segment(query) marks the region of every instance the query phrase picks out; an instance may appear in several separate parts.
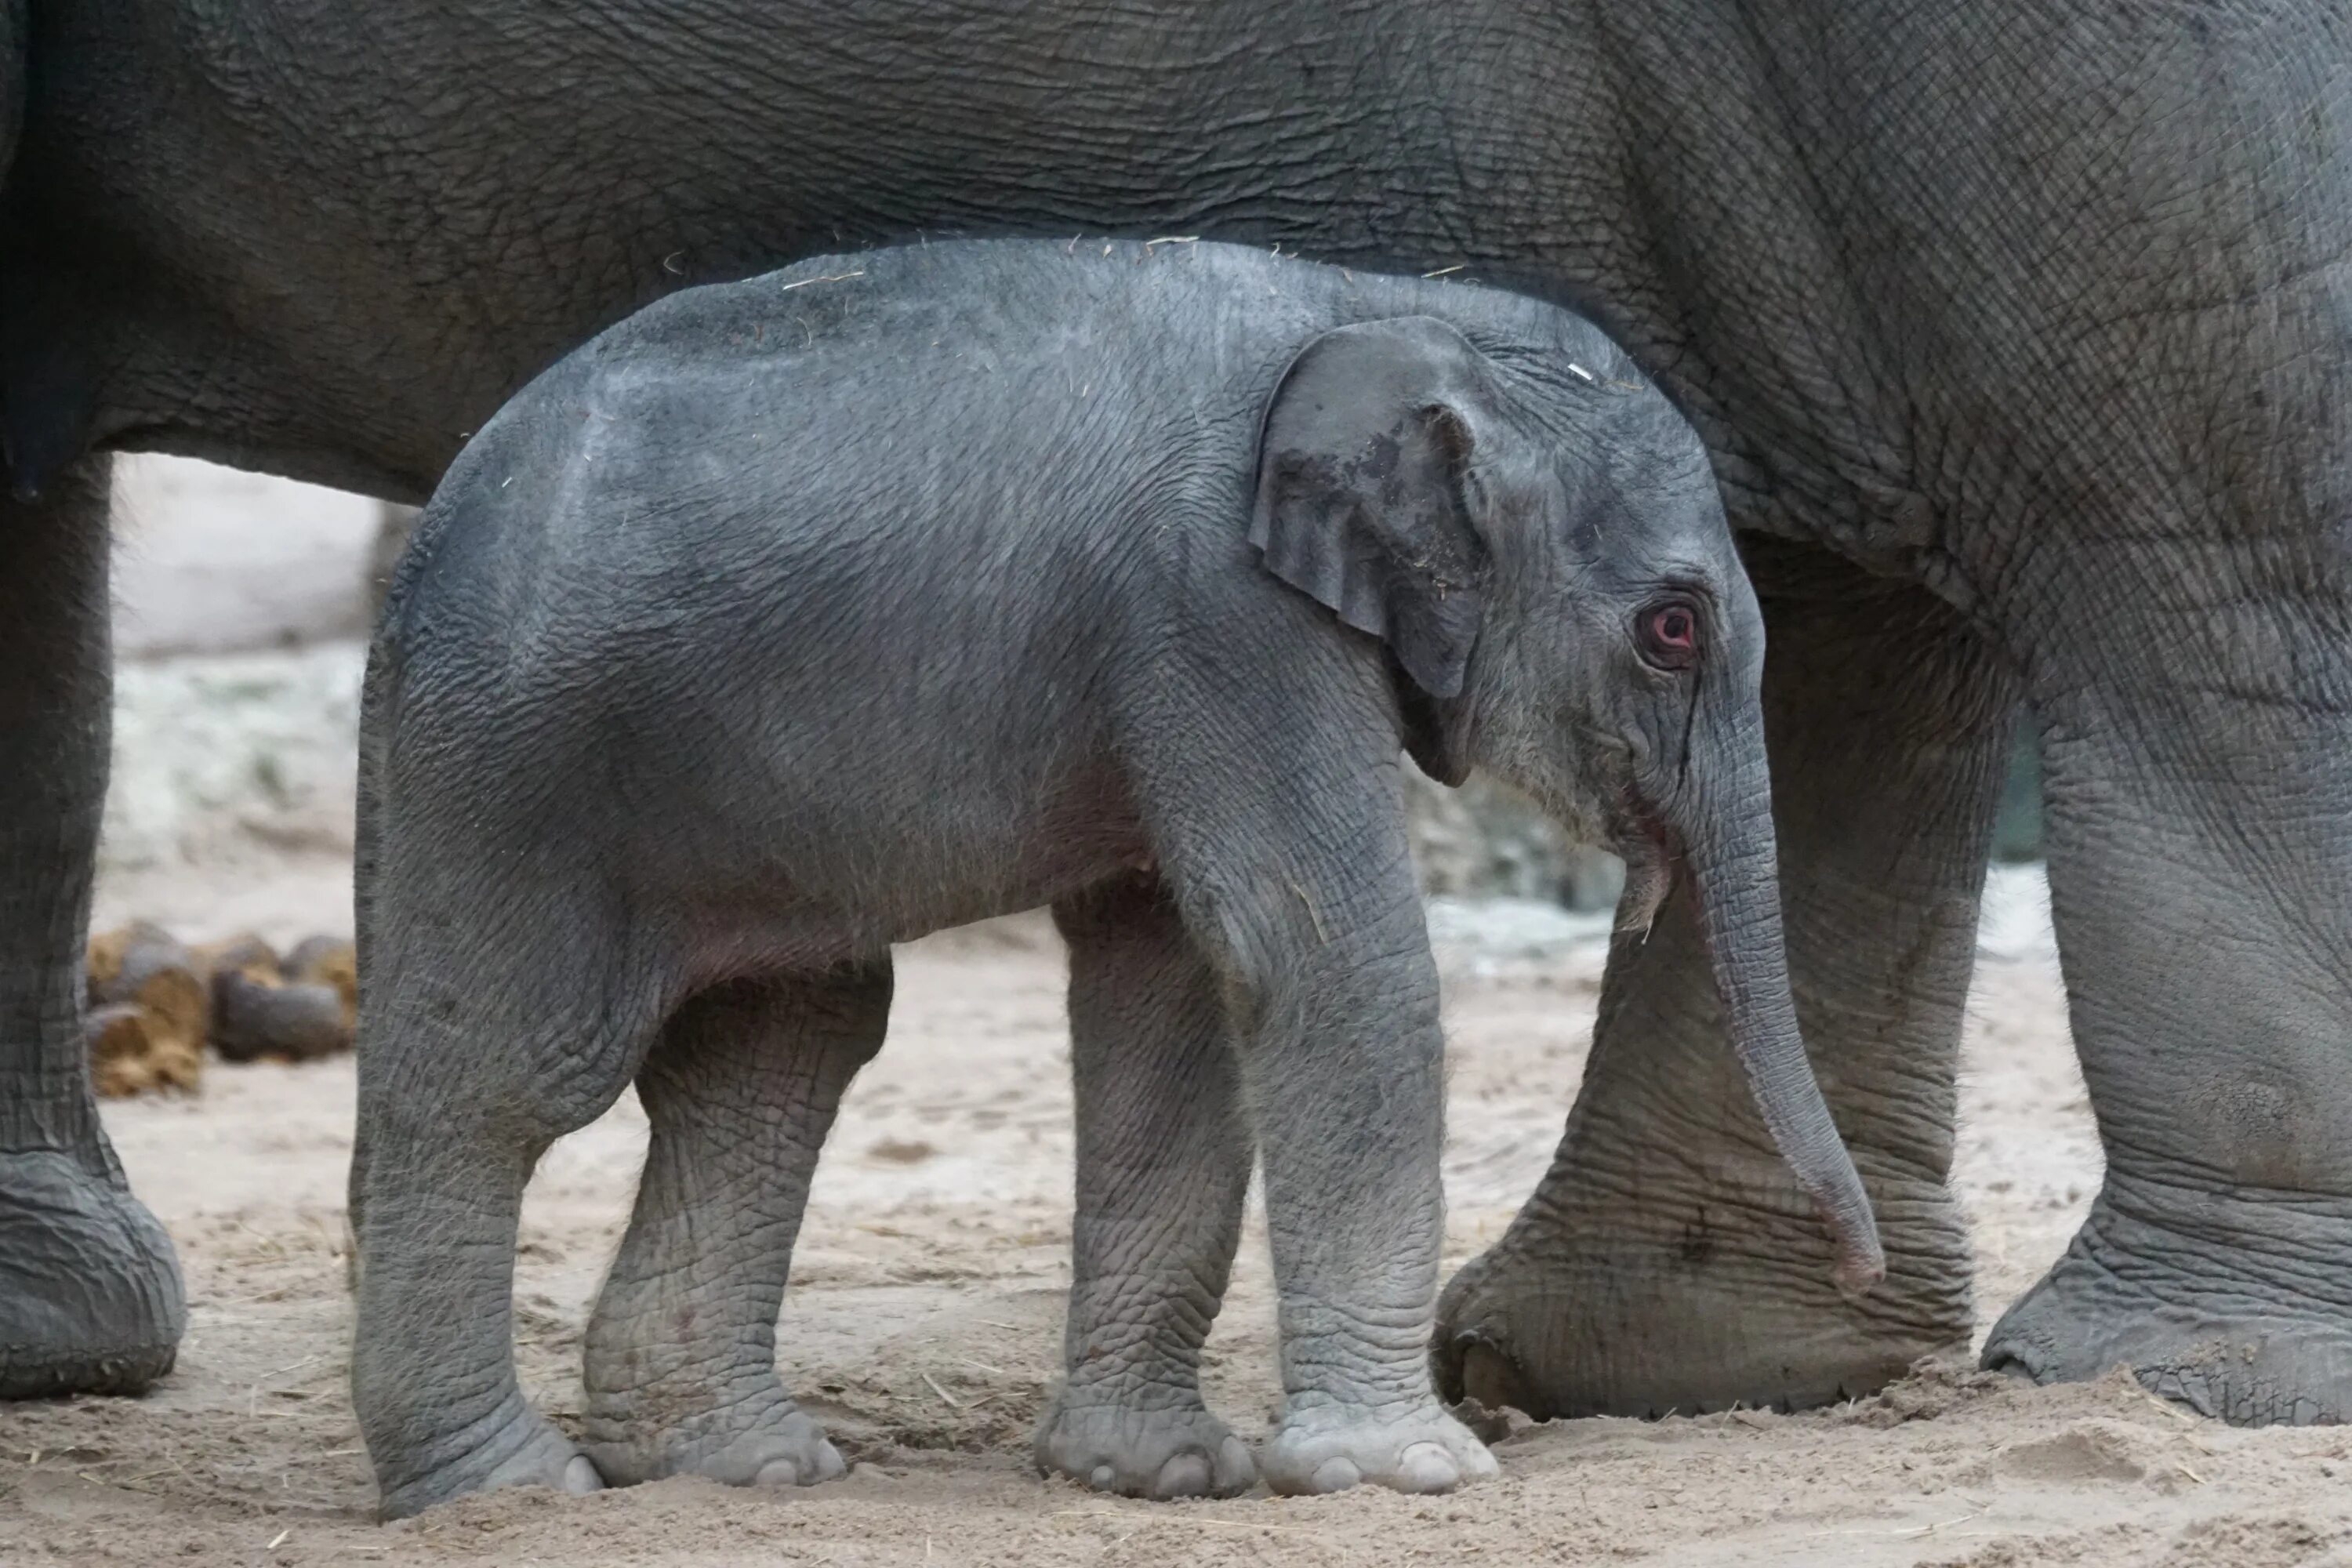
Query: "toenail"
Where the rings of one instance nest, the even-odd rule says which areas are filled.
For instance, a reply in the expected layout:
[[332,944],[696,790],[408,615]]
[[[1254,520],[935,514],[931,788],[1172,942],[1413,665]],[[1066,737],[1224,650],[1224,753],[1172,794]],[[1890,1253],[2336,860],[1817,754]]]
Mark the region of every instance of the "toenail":
[[602,1479],[593,1464],[584,1455],[575,1455],[565,1466],[562,1479],[562,1489],[572,1494],[584,1494],[603,1489]]
[[1354,1487],[1361,1482],[1361,1472],[1355,1463],[1343,1457],[1335,1457],[1325,1461],[1316,1468],[1309,1479],[1310,1489],[1318,1493],[1337,1492]]
[[1450,1489],[1461,1482],[1461,1471],[1452,1457],[1441,1445],[1424,1442],[1408,1446],[1400,1456],[1399,1477],[1401,1489],[1419,1493],[1439,1492]]
[[1105,1463],[1095,1468],[1090,1474],[1089,1480],[1092,1488],[1099,1491],[1109,1491],[1113,1489],[1116,1478],[1113,1467]]
[[1155,1483],[1153,1496],[1161,1500],[1206,1495],[1211,1486],[1211,1468],[1205,1457],[1196,1454],[1181,1454],[1172,1458],[1162,1466]]

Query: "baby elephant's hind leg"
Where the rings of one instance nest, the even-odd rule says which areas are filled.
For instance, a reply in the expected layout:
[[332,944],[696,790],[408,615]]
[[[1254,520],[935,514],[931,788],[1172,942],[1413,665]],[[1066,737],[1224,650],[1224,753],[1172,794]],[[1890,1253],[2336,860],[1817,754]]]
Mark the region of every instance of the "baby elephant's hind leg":
[[1074,1228],[1074,1276],[1066,1336],[1066,1383],[1042,1420],[1034,1447],[1039,1468],[1109,1492],[1160,1499],[1240,1493],[1256,1480],[1248,1448],[1204,1407],[1197,1381],[1202,1347],[1227,1285],[1252,1159],[1235,1066],[1215,983],[1157,884],[1133,879],[1064,903],[1055,912],[1071,952],[1070,1010],[1077,1127],[1077,1203]]
[[588,1449],[606,1480],[623,1484],[688,1472],[735,1485],[803,1486],[842,1475],[845,1465],[819,1426],[798,1409],[774,1369],[775,1330],[796,1236],[817,1158],[849,1082],[881,1044],[892,985],[887,961],[814,978],[730,984],[699,994],[674,1015],[637,1079],[653,1133],[632,1222],[588,1328],[585,1352]]

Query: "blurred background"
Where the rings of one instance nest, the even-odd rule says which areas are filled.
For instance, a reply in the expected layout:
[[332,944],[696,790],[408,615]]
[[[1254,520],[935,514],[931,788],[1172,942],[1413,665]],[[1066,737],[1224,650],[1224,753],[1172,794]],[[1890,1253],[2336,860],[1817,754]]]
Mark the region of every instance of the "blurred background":
[[118,663],[113,769],[103,831],[94,930],[144,918],[201,940],[251,930],[281,943],[317,931],[347,932],[359,687],[382,541],[397,534],[404,513],[367,499],[182,459],[139,455],[118,459],[113,618]]

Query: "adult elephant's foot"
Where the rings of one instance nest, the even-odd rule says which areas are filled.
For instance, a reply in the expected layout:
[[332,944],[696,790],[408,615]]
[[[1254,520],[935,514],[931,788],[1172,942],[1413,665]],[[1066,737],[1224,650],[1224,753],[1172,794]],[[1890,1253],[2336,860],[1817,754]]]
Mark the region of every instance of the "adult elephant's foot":
[[2173,1188],[2115,1176],[2063,1258],[1996,1324],[1984,1351],[1983,1364],[2044,1383],[2094,1379],[2118,1365],[2129,1366],[2144,1388],[2208,1415],[2241,1425],[2336,1423],[2352,1419],[2352,1295],[2336,1261],[2352,1255],[2352,1203],[2273,1195],[2268,1202],[2196,1195]]
[[1040,1473],[1065,1476],[1100,1492],[1159,1500],[1240,1495],[1256,1483],[1257,1470],[1245,1445],[1192,1395],[1188,1401],[1160,1409],[1094,1397],[1066,1388],[1041,1420],[1032,1449]]
[[59,1151],[0,1153],[0,1398],[19,1399],[78,1393],[133,1394],[171,1370],[186,1321],[182,1286],[171,1243],[158,1222],[119,1181],[93,1173],[82,1159]]
[[1459,1422],[1433,1402],[1393,1411],[1374,1411],[1343,1405],[1322,1405],[1291,1411],[1261,1450],[1258,1463],[1271,1489],[1286,1495],[1325,1494],[1368,1483],[1411,1494],[1442,1493],[1499,1474],[1497,1464],[1484,1445]]
[[[2160,594],[2104,595],[2086,564],[2073,585],[2042,584],[2052,629],[2039,694],[2052,906],[2074,1037],[2107,1162],[2101,1194],[2062,1260],[1995,1326],[1985,1362],[2046,1382],[2095,1378],[2126,1364],[2151,1391],[2240,1425],[2352,1420],[2352,645],[2308,635],[2312,597],[2352,592],[2352,569],[2334,552],[2337,511],[2272,507],[2313,474],[2343,475],[2336,402],[2315,393],[2309,405],[2281,404],[2283,426],[2299,433],[2261,467],[2278,487],[2242,497],[2243,516],[2289,519],[2295,530],[2263,552],[2324,541],[2325,588],[2276,581],[2249,549],[2223,548],[2196,581],[2210,614],[2182,616]],[[2176,517],[2151,498],[2116,498],[2163,540]],[[2158,646],[2164,659],[2130,660],[2117,650]],[[2105,532],[2102,549],[2139,548]],[[2200,415],[2225,425],[2234,409]]]
[[1555,1203],[1530,1203],[1500,1242],[1461,1269],[1442,1295],[1433,1353],[1438,1387],[1444,1397],[1519,1408],[1534,1417],[1691,1415],[1734,1405],[1797,1410],[1864,1395],[1897,1378],[1921,1356],[1966,1349],[1971,1330],[1967,1239],[1955,1204],[1937,1182],[1894,1177],[1866,1159],[1859,1161],[1879,1214],[1887,1278],[1863,1300],[1846,1300],[1833,1286],[1827,1237],[1792,1185],[1766,1205],[1756,1192],[1717,1191],[1663,1202],[1673,1173],[1658,1169],[1621,1184],[1588,1180]]
[[784,1489],[813,1485],[845,1475],[847,1465],[819,1424],[801,1411],[778,1384],[740,1404],[708,1409],[657,1431],[644,1430],[633,1417],[648,1403],[592,1395],[592,1404],[613,1406],[604,1412],[592,1406],[590,1454],[601,1474],[614,1485],[625,1485],[690,1473],[728,1485]]
[[518,1487],[541,1487],[577,1495],[601,1490],[604,1481],[593,1463],[572,1441],[522,1401],[519,1394],[509,1395],[478,1432],[454,1435],[468,1445],[453,1452],[437,1444],[428,1468],[392,1472],[385,1458],[376,1458],[383,1519],[406,1518],[434,1506],[472,1494]]

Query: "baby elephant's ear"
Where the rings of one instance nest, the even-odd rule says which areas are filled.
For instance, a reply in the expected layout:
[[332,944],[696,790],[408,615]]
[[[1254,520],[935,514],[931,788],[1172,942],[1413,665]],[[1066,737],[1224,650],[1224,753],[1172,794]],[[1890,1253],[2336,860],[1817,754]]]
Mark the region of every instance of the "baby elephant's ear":
[[1434,698],[1458,696],[1480,625],[1488,557],[1467,505],[1469,468],[1482,427],[1492,428],[1490,379],[1480,353],[1454,328],[1428,317],[1411,317],[1349,325],[1325,333],[1305,347],[1278,383],[1263,422],[1251,538],[1269,573],[1337,612],[1344,623],[1385,639],[1411,679]]

